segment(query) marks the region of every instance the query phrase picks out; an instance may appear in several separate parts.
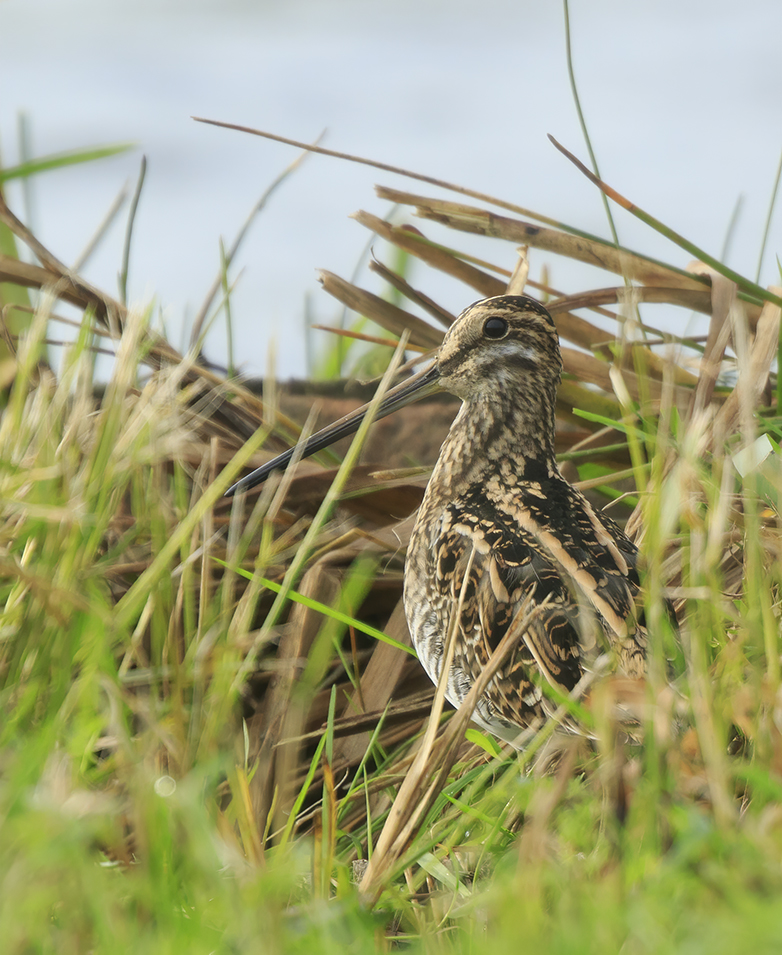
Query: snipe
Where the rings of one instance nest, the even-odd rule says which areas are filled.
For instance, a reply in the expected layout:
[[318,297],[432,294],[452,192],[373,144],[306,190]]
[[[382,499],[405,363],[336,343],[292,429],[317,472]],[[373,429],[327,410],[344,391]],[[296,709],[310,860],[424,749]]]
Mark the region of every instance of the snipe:
[[[453,632],[454,648],[446,695],[455,706],[460,703],[504,635],[536,603],[540,611],[519,635],[514,649],[483,694],[472,718],[498,737],[511,741],[549,710],[545,681],[562,691],[571,690],[600,651],[612,652],[619,670],[636,677],[643,672],[646,635],[636,613],[639,594],[636,548],[621,530],[561,476],[554,454],[555,401],[562,368],[558,338],[552,318],[541,304],[525,296],[505,295],[479,301],[465,309],[447,332],[435,363],[388,393],[377,412],[380,418],[433,391],[447,390],[464,402],[443,444],[417,516],[406,559],[404,600],[410,632],[421,663],[434,682],[440,677],[446,634]],[[311,437],[304,452],[309,455],[357,429],[365,409],[361,409]],[[250,488],[290,461],[289,451],[239,481],[228,493]]]

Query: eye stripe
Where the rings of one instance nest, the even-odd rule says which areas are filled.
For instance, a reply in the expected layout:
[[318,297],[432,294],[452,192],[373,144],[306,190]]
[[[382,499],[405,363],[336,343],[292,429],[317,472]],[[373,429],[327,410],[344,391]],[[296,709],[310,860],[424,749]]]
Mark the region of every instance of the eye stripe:
[[526,359],[534,361],[538,359],[539,355],[538,351],[534,348],[521,341],[509,340],[492,348],[490,353],[487,351],[487,357],[497,358]]
[[508,361],[526,366],[539,362],[541,357],[539,349],[529,344],[530,337],[528,333],[521,338],[514,337],[512,333],[504,340],[487,343],[464,343],[452,354],[440,360],[440,372],[445,375],[449,374],[449,369],[461,365],[469,354],[473,354],[481,365],[485,364],[489,366],[497,362]]

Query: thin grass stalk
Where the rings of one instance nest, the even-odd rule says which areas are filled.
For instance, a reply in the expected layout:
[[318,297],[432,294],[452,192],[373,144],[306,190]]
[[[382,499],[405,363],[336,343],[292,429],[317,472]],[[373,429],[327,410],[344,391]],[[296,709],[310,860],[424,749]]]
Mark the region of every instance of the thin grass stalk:
[[378,389],[358,430],[349,450],[301,543],[283,579],[281,591],[276,597],[261,631],[233,681],[233,691],[238,692],[256,663],[257,653],[269,630],[277,621],[291,590],[305,563],[320,531],[340,494],[357,459],[382,398],[390,386],[404,352],[408,336],[403,336],[391,362],[379,385]]
[[123,186],[116,195],[93,234],[77,256],[72,265],[72,270],[77,273],[83,270],[104,239],[126,201],[128,193],[127,187]]
[[146,174],[147,164],[146,156],[142,156],[136,186],[131,201],[125,235],[119,281],[120,302],[127,307],[127,288],[133,228]]
[[760,284],[764,256],[767,244],[777,198],[779,193],[780,182],[782,181],[782,152],[780,152],[780,158],[778,163],[769,201],[768,211],[759,250],[757,270],[755,276],[755,283]]
[[[595,175],[600,176],[597,158],[594,152],[582,108],[574,71],[571,41],[570,14],[568,0],[563,0],[567,68],[571,91],[579,122]],[[601,197],[612,237],[615,245],[619,247],[618,235],[606,195],[602,195]]]

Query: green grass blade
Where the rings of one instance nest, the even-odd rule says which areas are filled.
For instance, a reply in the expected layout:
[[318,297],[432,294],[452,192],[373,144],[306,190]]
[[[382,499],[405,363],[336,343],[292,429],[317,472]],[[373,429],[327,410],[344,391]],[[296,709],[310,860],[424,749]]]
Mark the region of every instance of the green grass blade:
[[93,161],[121,154],[135,148],[136,144],[131,142],[52,154],[9,167],[0,170],[0,184],[15,179],[26,178],[44,172]]
[[[385,643],[416,657],[415,651],[410,647],[403,644],[379,630],[347,614],[314,599],[306,596],[293,589],[288,589],[287,596],[292,600],[327,617],[353,628],[381,642]],[[277,594],[283,593],[284,586],[261,576],[260,581],[264,587]],[[235,568],[236,573],[250,580],[254,579],[255,575],[241,568]],[[227,563],[215,557],[215,562],[228,568]]]

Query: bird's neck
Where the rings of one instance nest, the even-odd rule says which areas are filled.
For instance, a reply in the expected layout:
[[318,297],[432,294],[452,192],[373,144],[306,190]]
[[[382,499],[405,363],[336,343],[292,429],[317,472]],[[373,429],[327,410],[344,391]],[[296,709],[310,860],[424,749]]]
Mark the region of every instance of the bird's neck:
[[432,484],[437,483],[443,493],[450,494],[454,488],[479,482],[492,473],[505,468],[511,468],[518,479],[527,472],[533,480],[543,471],[551,472],[557,469],[554,450],[555,419],[554,412],[555,395],[516,394],[512,397],[482,396],[464,401],[444,443],[432,476]]

